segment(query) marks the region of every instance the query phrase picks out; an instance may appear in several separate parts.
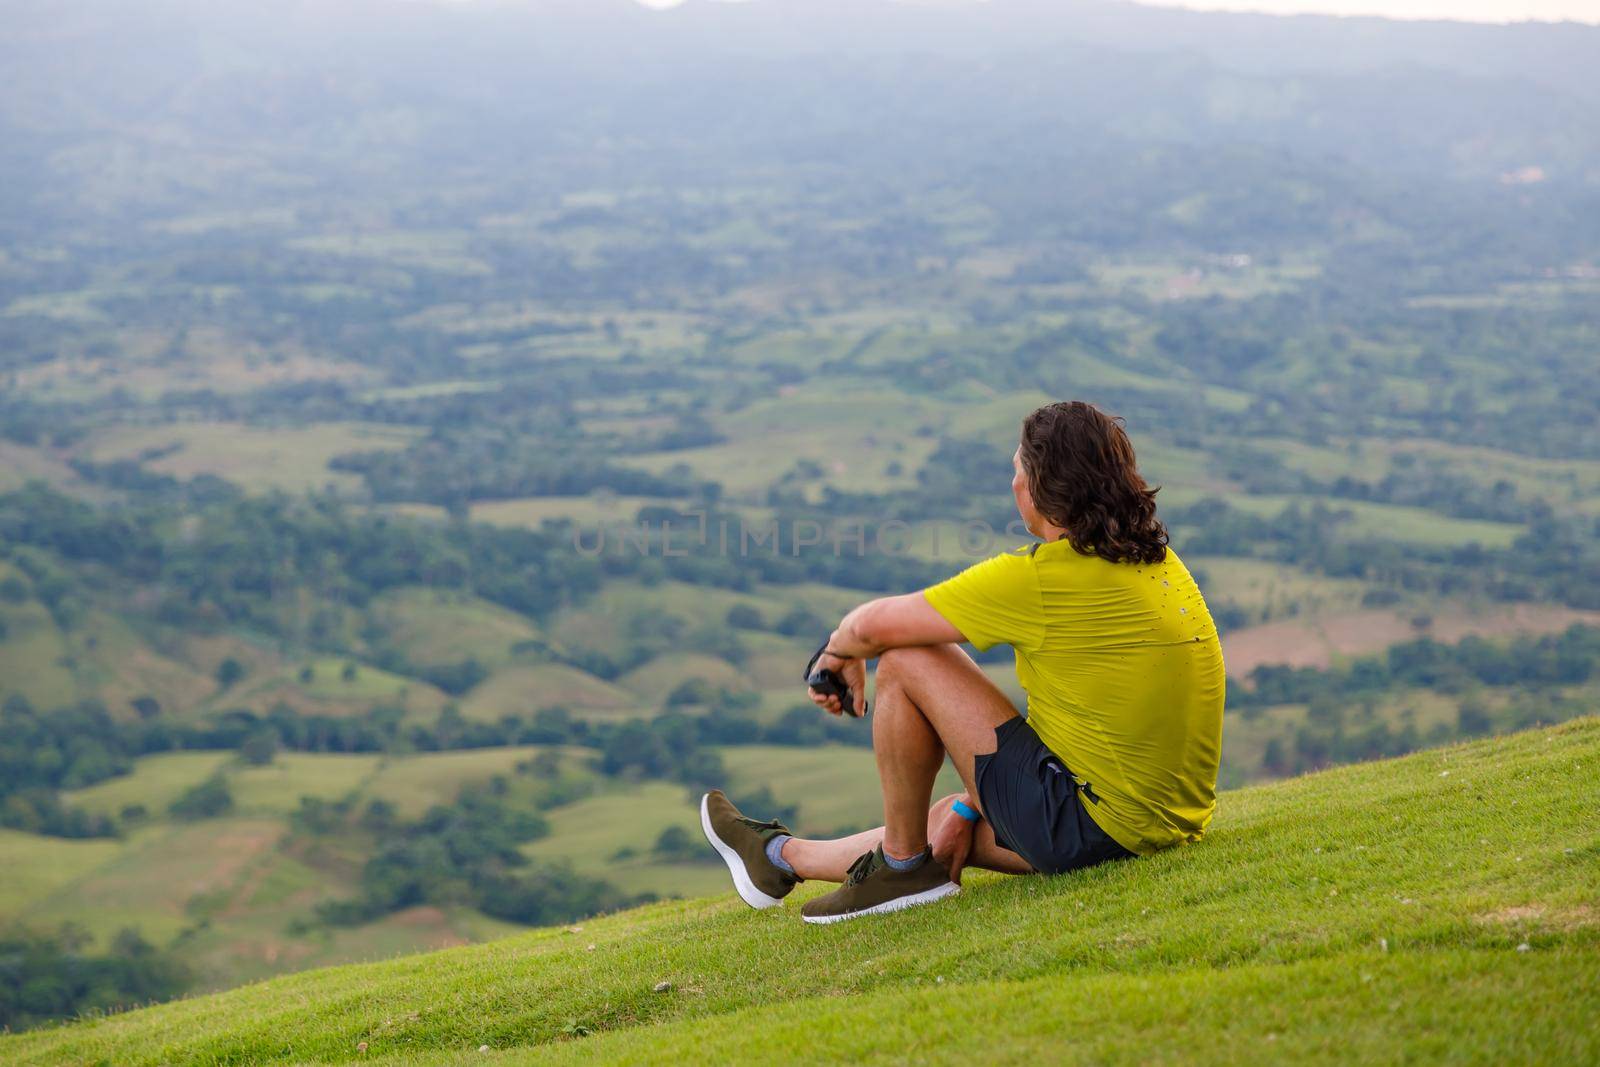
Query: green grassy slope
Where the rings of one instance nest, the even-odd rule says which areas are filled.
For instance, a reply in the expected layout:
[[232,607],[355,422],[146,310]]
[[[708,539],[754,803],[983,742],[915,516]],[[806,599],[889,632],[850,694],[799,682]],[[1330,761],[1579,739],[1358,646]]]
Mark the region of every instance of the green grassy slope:
[[292,975],[229,992],[0,1039],[0,1059],[10,1063],[186,1063],[505,1060],[731,1061],[751,1058],[899,1060],[1231,1060],[1250,1055],[1293,1060],[1594,1062],[1600,1048],[1600,717],[1225,794],[1208,841],[1160,856],[1049,879],[971,875],[961,897],[896,916],[820,928],[802,925],[792,907],[757,914],[731,896],[672,903],[446,952]]

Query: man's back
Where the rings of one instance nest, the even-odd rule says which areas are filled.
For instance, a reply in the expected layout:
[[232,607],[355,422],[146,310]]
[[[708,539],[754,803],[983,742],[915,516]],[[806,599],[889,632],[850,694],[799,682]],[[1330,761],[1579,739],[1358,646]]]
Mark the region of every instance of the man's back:
[[927,599],[981,649],[1002,641],[1016,647],[1018,679],[1028,694],[1029,723],[1044,742],[1086,786],[1088,814],[1109,834],[1133,852],[1148,853],[1202,835],[1214,809],[1225,685],[1220,639],[1197,585],[1175,551],[1159,564],[1115,563],[1077,552],[1063,539],[998,556],[926,591]]

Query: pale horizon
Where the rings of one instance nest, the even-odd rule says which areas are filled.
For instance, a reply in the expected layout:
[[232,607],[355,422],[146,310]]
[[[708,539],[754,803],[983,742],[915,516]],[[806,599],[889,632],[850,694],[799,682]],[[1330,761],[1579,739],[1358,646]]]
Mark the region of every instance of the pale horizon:
[[1600,24],[1600,0],[1169,0],[1161,3],[1143,3],[1142,6],[1175,7],[1204,11],[1250,12],[1277,15],[1328,15],[1352,17],[1379,17],[1405,21],[1440,20],[1506,24],[1531,21],[1554,22],[1567,21]]
[[[1284,16],[1303,15],[1325,15],[1349,17],[1375,17],[1406,21],[1437,20],[1507,24],[1531,21],[1553,22],[1572,21],[1600,26],[1600,0],[1130,0],[1140,6],[1178,8],[1201,11],[1256,13]],[[685,0],[636,0],[645,6],[662,9],[678,6]],[[908,3],[932,3],[938,0],[899,0]]]

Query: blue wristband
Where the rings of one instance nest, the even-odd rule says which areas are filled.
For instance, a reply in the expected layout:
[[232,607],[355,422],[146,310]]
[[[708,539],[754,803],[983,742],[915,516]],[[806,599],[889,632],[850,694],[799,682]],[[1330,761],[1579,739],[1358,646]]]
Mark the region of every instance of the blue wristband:
[[952,805],[952,810],[966,821],[975,822],[981,818],[980,813],[969,806],[964,802],[960,800],[955,800]]

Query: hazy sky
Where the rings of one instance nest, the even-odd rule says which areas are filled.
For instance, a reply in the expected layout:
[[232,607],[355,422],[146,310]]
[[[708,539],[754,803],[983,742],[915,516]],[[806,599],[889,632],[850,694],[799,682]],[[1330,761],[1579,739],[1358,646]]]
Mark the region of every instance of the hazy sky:
[[[1280,14],[1303,14],[1310,13],[1378,15],[1394,18],[1427,18],[1501,22],[1537,19],[1550,21],[1571,20],[1600,24],[1600,0],[1164,0],[1156,6],[1179,6],[1208,10],[1258,11]],[[681,0],[639,0],[652,7],[671,7]]]
[[1298,14],[1311,13],[1380,15],[1395,18],[1426,18],[1502,22],[1536,19],[1550,21],[1571,20],[1600,24],[1600,0],[1173,0],[1160,6],[1179,6],[1210,10],[1262,11],[1278,14]]

